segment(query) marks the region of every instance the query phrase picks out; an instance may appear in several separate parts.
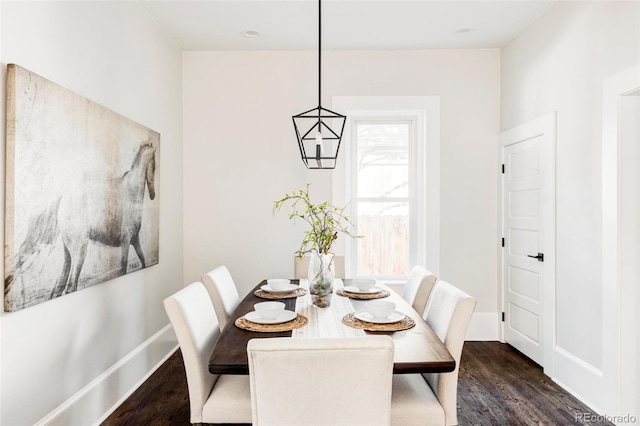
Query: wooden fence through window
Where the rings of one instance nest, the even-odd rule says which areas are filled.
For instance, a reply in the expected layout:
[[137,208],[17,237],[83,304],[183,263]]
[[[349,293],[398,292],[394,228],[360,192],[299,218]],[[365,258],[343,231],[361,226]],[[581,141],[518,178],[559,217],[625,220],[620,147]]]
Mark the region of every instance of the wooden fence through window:
[[409,215],[363,215],[358,217],[358,234],[363,235],[363,239],[358,239],[358,275],[408,275],[409,271]]

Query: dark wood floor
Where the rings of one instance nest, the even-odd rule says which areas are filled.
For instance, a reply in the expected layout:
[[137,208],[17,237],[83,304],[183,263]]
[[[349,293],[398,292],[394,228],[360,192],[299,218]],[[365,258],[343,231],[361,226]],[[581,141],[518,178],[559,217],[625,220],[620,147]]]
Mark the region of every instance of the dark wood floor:
[[[466,342],[462,356],[458,392],[458,413],[460,425],[570,425],[587,424],[591,426],[613,424],[581,421],[582,413],[594,413],[544,375],[541,368],[508,345],[495,342]],[[124,425],[189,425],[189,405],[186,381],[181,354],[177,351],[102,424],[107,426]]]

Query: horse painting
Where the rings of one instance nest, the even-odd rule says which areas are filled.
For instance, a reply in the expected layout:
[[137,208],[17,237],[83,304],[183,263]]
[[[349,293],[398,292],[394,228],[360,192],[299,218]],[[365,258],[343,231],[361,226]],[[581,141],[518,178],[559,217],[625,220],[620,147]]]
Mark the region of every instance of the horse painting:
[[7,64],[6,85],[5,203],[4,309],[9,312],[20,310],[157,264],[159,260],[159,190],[158,186],[160,141],[159,133],[16,64]]

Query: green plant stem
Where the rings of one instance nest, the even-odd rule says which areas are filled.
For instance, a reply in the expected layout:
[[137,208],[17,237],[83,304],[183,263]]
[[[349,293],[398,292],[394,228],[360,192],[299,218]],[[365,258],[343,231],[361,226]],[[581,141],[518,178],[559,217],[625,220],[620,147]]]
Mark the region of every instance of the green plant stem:
[[354,226],[347,216],[343,214],[344,208],[335,207],[326,202],[318,204],[313,204],[310,199],[309,192],[310,182],[303,191],[302,189],[285,195],[282,199],[274,201],[274,214],[280,210],[285,203],[291,202],[292,213],[289,214],[289,218],[294,220],[299,218],[308,223],[311,228],[311,231],[305,231],[305,235],[300,248],[296,253],[299,258],[314,250],[322,254],[327,254],[331,253],[331,248],[340,233],[347,235],[354,238],[362,238],[362,236],[354,235],[349,228]]

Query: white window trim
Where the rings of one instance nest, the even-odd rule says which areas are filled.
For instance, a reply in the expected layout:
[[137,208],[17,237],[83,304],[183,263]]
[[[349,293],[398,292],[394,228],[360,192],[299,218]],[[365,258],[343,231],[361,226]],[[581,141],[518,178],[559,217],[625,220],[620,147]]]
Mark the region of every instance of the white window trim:
[[[352,189],[347,185],[351,171],[353,151],[351,122],[350,117],[370,117],[381,116],[414,117],[418,118],[418,130],[423,136],[418,135],[416,147],[423,149],[415,154],[423,157],[424,170],[418,170],[414,177],[418,186],[421,182],[425,187],[423,207],[425,211],[417,213],[417,217],[425,217],[429,220],[417,220],[417,238],[427,242],[418,250],[414,262],[424,266],[435,274],[439,274],[440,266],[440,98],[436,96],[333,96],[332,101],[332,109],[348,116],[336,168],[332,174],[333,202],[337,205],[346,205],[352,198]],[[336,250],[351,255],[354,243],[351,238],[338,238]],[[352,262],[346,261],[346,276],[353,276]]]

